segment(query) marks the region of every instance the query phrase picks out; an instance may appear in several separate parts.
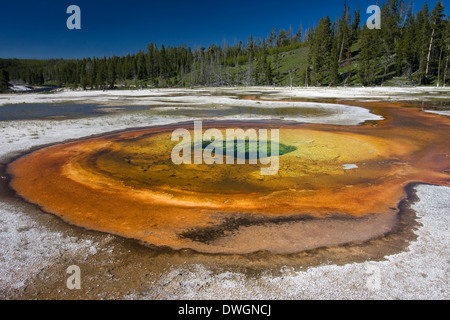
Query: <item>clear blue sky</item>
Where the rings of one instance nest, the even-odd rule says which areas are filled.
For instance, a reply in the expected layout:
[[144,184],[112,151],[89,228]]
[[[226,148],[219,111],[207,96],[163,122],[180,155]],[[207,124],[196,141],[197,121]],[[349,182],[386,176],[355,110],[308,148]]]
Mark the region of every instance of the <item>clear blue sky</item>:
[[[304,28],[317,24],[320,18],[328,15],[333,20],[342,13],[344,0],[270,0],[249,1],[245,0],[207,0],[168,0],[148,1],[132,0],[125,1],[85,0],[39,0],[1,0],[0,11],[0,58],[77,58],[97,56],[125,55],[145,48],[149,42],[175,46],[183,44],[194,47],[207,46],[212,43],[220,45],[226,40],[230,43],[241,40],[245,42],[249,35],[265,38],[272,28],[287,29],[292,25],[295,33],[301,22]],[[81,8],[81,22],[82,30],[67,30],[66,21],[69,16],[66,12],[67,7],[74,4]],[[369,5],[376,4],[377,0],[347,0],[352,15],[359,3],[361,10],[361,17],[364,22],[369,16],[365,12]],[[425,0],[413,0],[417,12],[422,6]],[[428,0],[430,11],[438,0]],[[445,12],[449,12],[449,0],[444,0]],[[378,0],[382,5],[386,0]]]

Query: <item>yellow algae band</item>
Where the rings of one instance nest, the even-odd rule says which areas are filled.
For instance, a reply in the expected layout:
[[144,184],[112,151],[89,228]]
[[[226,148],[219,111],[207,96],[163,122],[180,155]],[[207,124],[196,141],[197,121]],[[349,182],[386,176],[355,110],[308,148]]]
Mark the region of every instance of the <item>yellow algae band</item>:
[[[257,123],[257,129],[280,131],[278,144],[290,152],[280,152],[278,169],[274,175],[262,175],[262,157],[250,164],[250,157],[244,156],[245,164],[225,164],[188,161],[177,164],[172,159],[173,150],[181,142],[172,140],[176,126],[155,127],[119,133],[48,147],[19,158],[7,168],[12,176],[11,185],[21,196],[73,224],[140,240],[153,245],[192,249],[205,252],[244,253],[260,250],[273,250],[279,252],[299,251],[311,239],[317,239],[312,246],[353,241],[387,232],[395,221],[390,214],[404,194],[404,187],[410,182],[421,182],[449,185],[449,176],[444,171],[450,169],[449,158],[442,155],[450,155],[448,141],[449,121],[438,116],[388,105],[376,107],[389,119],[376,127],[369,125],[354,127],[323,125],[297,125],[287,124],[274,126],[267,123]],[[226,131],[232,129],[248,130],[256,127],[255,123],[217,123],[203,124],[202,133],[212,128],[226,137]],[[318,222],[313,235],[295,228],[303,223],[305,216]],[[182,127],[184,134],[194,137],[196,128],[192,124]],[[211,230],[207,241],[195,235],[195,230]],[[349,218],[347,222],[332,220],[337,216]],[[237,151],[235,145],[225,146],[226,150]],[[374,214],[379,218],[358,220]],[[210,143],[198,149],[203,153]],[[184,143],[191,150],[193,141]],[[267,231],[273,240],[267,241]],[[260,136],[248,140],[262,140]]]

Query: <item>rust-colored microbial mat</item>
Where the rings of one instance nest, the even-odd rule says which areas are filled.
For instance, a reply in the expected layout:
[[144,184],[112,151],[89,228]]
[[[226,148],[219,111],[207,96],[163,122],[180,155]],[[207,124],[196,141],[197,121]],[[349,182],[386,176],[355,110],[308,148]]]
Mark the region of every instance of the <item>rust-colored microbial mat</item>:
[[193,124],[157,127],[112,134],[48,147],[19,158],[10,165],[8,170],[12,177],[11,186],[24,198],[76,225],[140,240],[149,244],[177,249],[186,248],[209,253],[246,253],[263,250],[279,253],[289,253],[319,247],[366,240],[388,233],[396,223],[397,205],[404,195],[404,187],[413,181],[450,186],[450,151],[449,136],[450,122],[448,117],[425,113],[413,108],[403,108],[396,104],[376,103],[357,103],[384,116],[385,120],[358,126],[349,126],[259,123],[204,123],[203,129],[216,128],[223,130],[229,128],[280,129],[280,144],[290,147],[290,152],[281,155],[278,175],[262,176],[260,172],[261,165],[173,165],[170,152],[177,143],[170,140],[174,129],[181,127],[192,130]]

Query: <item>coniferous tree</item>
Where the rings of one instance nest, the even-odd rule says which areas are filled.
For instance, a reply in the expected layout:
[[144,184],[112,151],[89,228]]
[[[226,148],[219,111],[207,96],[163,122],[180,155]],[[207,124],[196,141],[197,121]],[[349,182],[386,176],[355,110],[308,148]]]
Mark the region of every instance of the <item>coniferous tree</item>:
[[277,29],[275,28],[271,30],[268,40],[268,43],[271,48],[274,48],[276,46],[277,34]]
[[311,64],[311,81],[316,85],[321,85],[325,84],[330,75],[331,57],[332,42],[331,31],[331,22],[329,17],[321,18],[314,33],[314,37],[311,44],[310,55],[309,59]]
[[417,13],[416,31],[417,37],[415,45],[419,55],[419,68],[417,71],[417,77],[419,84],[425,84],[427,81],[426,72],[428,49],[428,44],[431,34],[430,14],[428,6],[426,2],[425,2],[422,8],[422,10]]
[[[337,86],[340,82],[339,71],[339,67],[340,55],[338,52],[339,43],[339,39],[336,37],[332,37],[332,45],[330,58],[329,67],[330,72],[329,79],[329,85],[333,86]],[[349,48],[347,47],[346,51]]]
[[247,45],[248,55],[248,65],[249,65],[247,78],[247,82],[250,86],[254,84],[254,77],[253,73],[254,73],[253,67],[254,51],[254,44],[253,37],[254,36],[250,35]]
[[438,1],[436,5],[432,12],[431,18],[432,28],[431,37],[430,37],[428,53],[427,57],[426,76],[428,76],[432,71],[433,63],[434,61],[434,69],[439,69],[435,66],[438,55],[440,58],[443,50],[443,45],[444,41],[443,37],[445,32],[445,27],[446,27],[444,19],[445,15],[443,12],[444,8],[440,0]]
[[397,74],[401,75],[406,74],[410,80],[414,70],[419,69],[420,50],[417,50],[416,45],[418,40],[417,38],[420,34],[417,22],[413,14],[405,22],[402,29],[402,33],[397,52]]
[[271,63],[272,62],[268,61],[266,62],[265,73],[265,84],[268,85],[272,85],[273,83],[273,73]]
[[136,56],[137,77],[138,80],[145,80],[147,77],[147,70],[144,52],[141,49]]
[[359,66],[358,71],[358,77],[361,83],[365,86],[369,86],[375,84],[376,78],[376,73],[377,59],[379,55],[379,38],[380,40],[379,31],[381,30],[371,30],[364,24],[361,34],[361,49]]
[[398,41],[400,37],[400,15],[398,5],[398,0],[387,0],[387,3],[382,6],[381,13],[381,21],[382,19],[380,37],[381,35],[381,62],[384,69],[381,82],[383,82],[390,71],[391,65],[396,59],[395,55],[397,51],[397,47]]
[[294,42],[294,38],[292,26],[290,26],[288,30],[288,42],[289,44],[293,44]]
[[338,44],[337,42],[339,53],[339,61],[341,61],[342,60],[347,49],[351,44],[351,31],[349,27],[350,20],[349,9],[346,4],[345,0],[344,6],[344,10],[341,18],[340,18],[337,26],[338,28],[336,35],[339,40]]
[[117,68],[115,59],[113,59],[109,62],[108,67],[108,77],[107,75],[108,81],[107,79],[109,87],[111,89],[115,88],[115,83],[117,79]]
[[10,79],[9,78],[9,74],[6,70],[2,69],[1,71],[0,69],[0,92],[6,92],[9,88],[9,83]]
[[303,40],[303,28],[301,23],[299,27],[299,28],[295,36],[295,42],[297,43],[301,43]]
[[356,11],[355,11],[353,20],[351,28],[351,41],[352,43],[356,41],[360,36],[360,9],[359,4]]
[[446,49],[446,53],[445,64],[443,75],[443,86],[446,87],[446,83],[448,78],[449,66],[450,46],[450,19],[447,19],[446,25],[445,40],[444,48]]
[[314,36],[314,28],[311,26],[306,32],[304,38],[304,42],[308,44],[313,40]]
[[276,45],[279,47],[283,47],[289,45],[289,42],[288,33],[286,30],[282,29],[281,29],[278,35]]

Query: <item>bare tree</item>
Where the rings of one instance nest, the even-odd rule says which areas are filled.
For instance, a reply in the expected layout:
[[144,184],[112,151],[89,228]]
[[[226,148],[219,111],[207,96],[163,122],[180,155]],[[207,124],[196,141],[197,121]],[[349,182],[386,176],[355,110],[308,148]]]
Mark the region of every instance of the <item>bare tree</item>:
[[290,84],[290,90],[292,90],[293,86],[293,81],[292,70],[289,70]]
[[429,72],[429,67],[431,56],[432,48],[434,37],[435,31],[435,27],[433,27],[433,28],[430,41],[428,52],[427,58],[426,71],[426,76],[428,76]]
[[439,59],[438,68],[438,72],[437,87],[440,87],[440,72],[441,68],[442,52],[442,48],[440,51]]
[[450,44],[447,49],[446,65],[445,66],[443,80],[443,86],[446,87],[446,78],[448,70],[448,64],[450,49]]

